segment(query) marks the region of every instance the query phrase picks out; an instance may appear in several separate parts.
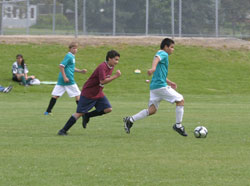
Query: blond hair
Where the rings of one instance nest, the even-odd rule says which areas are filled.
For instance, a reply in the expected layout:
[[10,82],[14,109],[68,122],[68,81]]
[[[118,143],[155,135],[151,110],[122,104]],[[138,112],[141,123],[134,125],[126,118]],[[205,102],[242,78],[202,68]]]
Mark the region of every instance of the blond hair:
[[69,49],[70,49],[74,47],[78,48],[76,47],[78,47],[78,43],[76,42],[72,42],[71,44],[70,42]]

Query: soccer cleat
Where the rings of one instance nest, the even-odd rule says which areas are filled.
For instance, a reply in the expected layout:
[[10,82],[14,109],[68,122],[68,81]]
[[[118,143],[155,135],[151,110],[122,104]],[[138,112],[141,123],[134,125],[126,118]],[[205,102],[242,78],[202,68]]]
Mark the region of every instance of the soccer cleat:
[[67,136],[68,135],[67,132],[62,129],[58,131],[58,135],[63,136]]
[[176,124],[173,125],[173,130],[174,130],[180,134],[180,135],[184,136],[188,136],[186,132],[185,133],[185,129],[184,126],[180,127],[181,128],[176,127]]
[[89,116],[86,114],[85,114],[81,117],[83,118],[82,123],[83,128],[85,129],[87,125],[87,124],[89,121]]
[[7,93],[11,91],[13,87],[14,86],[9,85],[11,86],[6,87],[3,91],[5,93]]
[[45,115],[53,116],[54,115],[50,112],[46,112],[48,111],[44,112],[44,116]]
[[125,132],[128,134],[130,133],[130,129],[133,125],[133,121],[132,123],[130,120],[131,117],[126,117],[124,118],[123,119]]

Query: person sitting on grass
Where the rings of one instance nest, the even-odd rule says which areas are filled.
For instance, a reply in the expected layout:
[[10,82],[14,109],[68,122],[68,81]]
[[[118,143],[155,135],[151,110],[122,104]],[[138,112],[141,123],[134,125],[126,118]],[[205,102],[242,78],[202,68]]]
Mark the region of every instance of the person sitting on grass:
[[20,82],[21,85],[28,86],[31,80],[35,79],[35,76],[29,76],[27,75],[29,71],[28,70],[27,65],[26,65],[23,57],[22,54],[17,54],[16,57],[16,62],[13,63],[12,68],[12,80],[18,82]]
[[11,85],[7,87],[4,87],[0,85],[0,92],[7,93],[11,91],[13,87]]

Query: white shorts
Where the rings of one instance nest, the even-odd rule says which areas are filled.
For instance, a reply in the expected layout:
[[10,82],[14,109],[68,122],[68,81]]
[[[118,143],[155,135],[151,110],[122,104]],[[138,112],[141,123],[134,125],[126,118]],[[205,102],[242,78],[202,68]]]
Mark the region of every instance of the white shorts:
[[173,104],[173,103],[184,100],[183,99],[183,96],[176,91],[172,88],[170,86],[166,86],[158,89],[150,90],[150,98],[148,106],[150,107],[153,103],[157,110],[158,109],[160,102],[163,100],[167,101]]
[[65,92],[66,91],[68,93],[69,97],[73,97],[80,96],[81,93],[77,85],[78,84],[75,84],[71,85],[64,86],[60,85],[55,85],[55,86],[52,92],[52,96],[57,96],[61,97]]

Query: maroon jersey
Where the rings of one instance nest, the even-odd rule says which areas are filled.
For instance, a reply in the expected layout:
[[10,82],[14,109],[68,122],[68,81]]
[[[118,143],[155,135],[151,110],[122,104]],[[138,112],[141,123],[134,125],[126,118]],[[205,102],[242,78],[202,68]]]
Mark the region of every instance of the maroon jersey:
[[86,82],[83,87],[80,95],[90,99],[98,99],[104,97],[104,95],[103,91],[104,85],[101,84],[100,81],[110,77],[113,71],[113,67],[111,67],[106,63],[108,62],[103,62],[98,66]]

